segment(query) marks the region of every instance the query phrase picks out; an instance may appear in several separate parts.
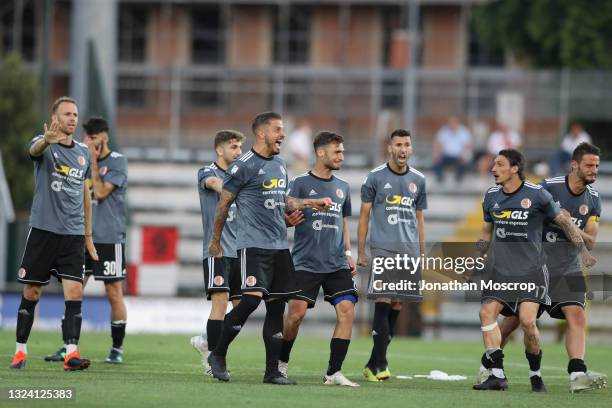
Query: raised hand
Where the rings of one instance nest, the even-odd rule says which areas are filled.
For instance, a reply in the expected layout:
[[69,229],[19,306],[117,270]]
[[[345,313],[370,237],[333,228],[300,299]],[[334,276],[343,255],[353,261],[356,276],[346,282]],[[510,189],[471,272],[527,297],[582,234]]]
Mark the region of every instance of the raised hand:
[[49,128],[45,122],[44,127],[44,139],[46,143],[51,144],[56,144],[61,142],[65,140],[67,136],[62,132],[61,132],[59,123],[57,120],[53,120]]

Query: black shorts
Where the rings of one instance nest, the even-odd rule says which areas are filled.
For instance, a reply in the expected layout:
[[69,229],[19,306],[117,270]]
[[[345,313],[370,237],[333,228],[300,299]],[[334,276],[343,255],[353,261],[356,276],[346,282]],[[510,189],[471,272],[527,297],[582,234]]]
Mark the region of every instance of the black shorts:
[[61,279],[74,280],[82,283],[84,271],[84,254],[85,248],[83,235],[64,235],[34,228],[31,228],[27,238],[26,245],[18,275],[18,281],[22,283],[45,285],[49,284],[50,276],[53,275]]
[[306,301],[309,308],[314,308],[320,288],[323,287],[324,295],[324,299],[331,303],[336,297],[344,295],[351,294],[358,297],[351,271],[347,269],[343,269],[330,273],[317,273],[305,271],[295,271],[296,279],[301,292],[292,296],[292,298]]
[[93,275],[95,280],[107,282],[111,282],[124,280],[126,275],[125,258],[125,244],[112,244],[96,243],[95,246],[98,256],[98,261],[94,261],[86,250],[85,259],[85,276]]
[[587,288],[583,273],[579,270],[559,276],[551,276],[549,294],[550,292],[551,304],[545,308],[550,317],[557,319],[566,319],[562,309],[564,306],[575,305],[585,308],[587,295]]
[[264,293],[264,297],[285,298],[289,296],[300,292],[297,285],[293,263],[289,249],[276,250],[272,249],[250,248],[240,249],[240,258],[242,278],[242,293],[256,291]]
[[524,302],[539,303],[541,306],[537,316],[539,317],[550,303],[548,273],[545,264],[541,269],[535,270],[531,273],[523,276],[509,276],[492,274],[487,280],[493,285],[534,285],[533,289],[517,287],[519,288],[511,287],[511,289],[487,288],[483,289],[481,300],[483,302],[488,299],[496,301],[504,306],[501,314],[508,317],[513,316],[518,316],[520,304]]
[[211,294],[217,292],[228,292],[230,300],[241,299],[241,288],[242,282],[240,264],[240,258],[234,258],[226,257],[218,258],[210,257],[203,260],[203,266],[206,296],[208,300],[211,300]]

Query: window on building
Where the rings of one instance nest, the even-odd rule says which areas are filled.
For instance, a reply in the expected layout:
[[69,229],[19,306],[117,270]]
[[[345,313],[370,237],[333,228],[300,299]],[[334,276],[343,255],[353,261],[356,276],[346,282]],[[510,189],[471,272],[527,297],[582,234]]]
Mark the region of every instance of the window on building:
[[403,105],[403,80],[400,78],[389,78],[383,80],[381,90],[381,109],[401,109]]
[[197,8],[192,11],[191,16],[192,38],[191,42],[192,58],[192,62],[196,64],[222,64],[225,62],[226,32],[226,23],[222,9],[218,6],[211,6],[209,7]]
[[147,100],[147,81],[145,77],[139,76],[133,76],[123,75],[119,77],[117,94],[118,106],[124,108],[141,108],[146,106]]
[[34,2],[24,2],[24,6],[22,10],[21,18],[17,22],[13,6],[4,7],[0,12],[0,30],[1,46],[0,53],[18,52],[25,61],[34,61],[36,57],[36,47],[37,27],[36,20],[37,16],[34,6]]
[[119,62],[129,62],[133,63],[144,62],[146,59],[147,33],[147,29],[149,17],[148,8],[140,6],[134,6],[120,5],[119,10]]
[[208,78],[195,78],[190,81],[188,90],[186,94],[186,105],[191,108],[216,108],[221,107],[224,103],[223,94],[220,89],[221,85],[219,78],[213,77]]
[[380,8],[382,28],[382,41],[381,64],[383,66],[390,66],[391,54],[393,35],[396,31],[396,30],[405,29],[405,7],[394,6],[392,7],[384,7]]
[[504,50],[496,49],[498,50],[487,48],[479,37],[472,21],[470,24],[469,32],[468,57],[469,65],[473,67],[501,67],[506,65],[506,59]]
[[274,23],[273,61],[276,63],[287,64],[303,64],[308,63],[310,55],[310,43],[311,9],[303,6],[292,6],[285,8],[277,8]]

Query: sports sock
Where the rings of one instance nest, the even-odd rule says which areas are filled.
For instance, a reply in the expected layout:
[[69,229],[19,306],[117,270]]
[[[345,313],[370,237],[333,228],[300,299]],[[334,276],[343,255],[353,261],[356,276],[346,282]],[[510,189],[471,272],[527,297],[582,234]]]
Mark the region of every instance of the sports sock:
[[389,342],[390,342],[394,335],[395,331],[395,327],[398,317],[400,313],[400,310],[398,310],[391,308],[389,311],[388,319],[389,321]]
[[375,358],[375,362],[374,367],[369,367],[381,371],[387,369],[387,362],[386,355],[389,342],[389,316],[390,305],[382,302],[376,302],[375,307],[372,336],[373,338],[373,350]]
[[525,355],[528,361],[530,370],[529,371],[529,376],[531,377],[535,375],[542,377],[540,371],[542,355],[542,350],[540,350],[538,354],[533,354],[526,351]]
[[111,327],[112,347],[116,349],[121,349],[125,335],[126,327],[126,322],[123,320],[117,320],[115,321],[111,321]]
[[279,360],[284,362],[287,363],[289,362],[290,355],[295,339],[290,340],[284,339],[283,340]]
[[17,317],[16,336],[16,342],[24,344],[27,343],[33,323],[34,319],[35,308],[38,301],[31,301],[22,296],[20,305],[18,309]]
[[263,328],[263,338],[265,346],[266,356],[266,365],[265,374],[268,375],[278,374],[278,363],[281,351],[283,338],[282,332],[283,328],[283,317],[285,306],[285,302],[282,300],[273,300],[275,301],[266,302],[266,313]]
[[503,369],[503,361],[504,355],[502,349],[487,349],[486,352],[487,357],[491,360],[491,367],[492,373],[495,377],[500,378],[506,378]]
[[66,340],[67,345],[77,345],[80,335],[81,324],[82,320],[82,316],[81,309],[82,301],[65,301],[65,323],[63,329],[63,336]]
[[[392,309],[392,307],[389,311],[388,319],[389,323],[389,338],[388,343],[390,343],[394,335],[396,322],[398,317],[400,313],[400,310]],[[373,346],[370,357],[366,366],[371,369],[375,369],[376,365],[376,361],[375,350]]]
[[208,319],[206,327],[206,335],[208,346],[208,350],[210,351],[214,350],[218,343],[221,332],[223,328],[223,320],[216,320]]
[[341,370],[342,365],[347,353],[350,342],[350,339],[332,338],[330,342],[330,357],[328,366],[327,375],[331,375]]
[[481,364],[483,367],[487,369],[491,369],[492,367],[492,362],[488,357],[486,352],[482,354],[481,359]]
[[222,330],[215,348],[211,353],[217,356],[226,356],[229,345],[235,338],[248,318],[257,308],[262,299],[261,297],[248,294],[244,294],[241,299],[240,303],[229,312],[225,317]]
[[587,367],[582,359],[570,359],[568,365],[568,369],[567,367],[568,374],[572,375],[574,373],[586,373],[587,371]]

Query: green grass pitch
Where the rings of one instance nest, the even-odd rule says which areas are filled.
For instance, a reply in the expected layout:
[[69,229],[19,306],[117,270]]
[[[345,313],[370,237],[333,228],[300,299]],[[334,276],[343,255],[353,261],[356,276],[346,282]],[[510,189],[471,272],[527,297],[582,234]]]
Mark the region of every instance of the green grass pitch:
[[[390,369],[394,375],[426,374],[433,369],[468,376],[468,380],[455,382],[432,381],[427,379],[391,380],[384,383],[364,383],[360,371],[369,355],[371,339],[359,338],[352,341],[343,369],[346,376],[361,383],[361,388],[353,389],[322,385],[322,377],[327,366],[329,339],[304,336],[297,338],[289,368],[290,376],[299,382],[298,386],[275,386],[262,384],[264,356],[262,339],[256,336],[239,336],[228,352],[228,366],[232,377],[230,383],[222,383],[202,375],[199,356],[191,347],[188,336],[130,335],[126,338],[124,366],[113,366],[103,363],[108,351],[110,335],[106,333],[85,333],[81,340],[81,354],[93,360],[91,368],[84,372],[62,372],[61,363],[45,363],[41,357],[57,349],[60,333],[35,332],[30,336],[28,365],[23,370],[12,370],[8,368],[14,349],[14,333],[3,330],[0,334],[1,344],[0,389],[20,387],[73,387],[76,391],[77,403],[41,401],[0,402],[0,406],[9,406],[174,407],[321,407],[464,407],[612,407],[612,392],[607,389],[572,395],[568,393],[565,347],[557,344],[544,344],[543,374],[549,393],[536,395],[529,391],[528,368],[521,345],[514,343],[507,347],[505,362],[511,388],[505,392],[480,392],[471,390],[483,345],[473,342],[459,342],[394,339],[389,350]],[[594,344],[587,347],[587,363],[590,369],[609,373],[612,366],[611,346]]]

